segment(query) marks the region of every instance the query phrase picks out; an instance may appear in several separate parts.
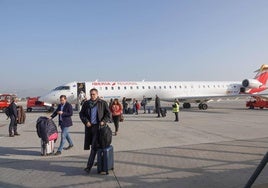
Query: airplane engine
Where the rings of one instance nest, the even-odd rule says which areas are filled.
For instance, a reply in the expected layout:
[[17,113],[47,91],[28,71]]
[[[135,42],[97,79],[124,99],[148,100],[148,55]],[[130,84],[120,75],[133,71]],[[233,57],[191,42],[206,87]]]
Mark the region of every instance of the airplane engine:
[[242,86],[246,88],[258,88],[262,86],[262,83],[255,79],[246,79],[242,81]]

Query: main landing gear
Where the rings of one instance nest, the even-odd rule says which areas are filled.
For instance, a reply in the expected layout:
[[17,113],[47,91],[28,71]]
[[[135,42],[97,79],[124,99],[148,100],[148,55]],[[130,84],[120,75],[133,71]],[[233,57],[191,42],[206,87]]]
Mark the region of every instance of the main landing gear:
[[191,108],[191,104],[189,103],[183,103],[183,108],[185,108],[186,109]]
[[200,110],[207,110],[208,106],[206,103],[200,103],[198,107]]
[[[202,110],[207,110],[208,106],[206,103],[200,103],[198,106],[199,109]],[[191,104],[189,103],[183,103],[183,108],[187,109],[191,108]]]

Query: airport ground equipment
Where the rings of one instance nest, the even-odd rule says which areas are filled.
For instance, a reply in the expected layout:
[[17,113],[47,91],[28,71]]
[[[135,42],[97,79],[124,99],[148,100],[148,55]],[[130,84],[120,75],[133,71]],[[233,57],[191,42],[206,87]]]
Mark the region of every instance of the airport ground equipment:
[[251,188],[251,187],[255,181],[258,177],[261,172],[264,168],[268,161],[268,151],[263,158],[260,163],[257,167],[256,169],[248,181],[244,188]]
[[27,112],[38,111],[44,111],[53,112],[54,110],[54,108],[50,106],[45,105],[45,103],[41,101],[39,101],[39,97],[29,97],[27,100]]
[[262,109],[264,108],[268,108],[268,100],[264,98],[257,96],[252,96],[250,100],[246,102],[246,107],[248,107],[250,109],[258,108]]
[[16,95],[12,94],[0,94],[0,110],[2,110],[4,112],[7,107],[8,107],[11,102],[13,97],[16,97]]

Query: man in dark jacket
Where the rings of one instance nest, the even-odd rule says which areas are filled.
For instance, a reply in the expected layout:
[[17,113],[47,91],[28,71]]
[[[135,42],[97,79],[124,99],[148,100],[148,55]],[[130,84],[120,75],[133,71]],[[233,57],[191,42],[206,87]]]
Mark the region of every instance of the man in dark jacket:
[[159,115],[157,116],[159,119],[160,115],[160,110],[161,106],[160,102],[160,98],[156,95],[155,102],[155,107],[156,113]]
[[[71,104],[67,102],[66,96],[65,95],[61,95],[60,98],[60,103],[55,111],[51,116],[52,119],[58,115],[59,119],[59,125],[61,128],[61,140],[60,145],[55,155],[60,155],[63,149],[67,150],[72,148],[73,147],[73,143],[69,134],[69,127],[73,125],[71,117],[73,114],[73,108]],[[67,138],[69,145],[67,148],[63,148]]]
[[89,174],[94,163],[95,157],[97,153],[98,145],[99,128],[100,126],[104,126],[106,123],[110,121],[110,113],[107,102],[103,100],[101,100],[98,96],[98,90],[94,88],[90,90],[90,100],[86,101],[83,105],[81,110],[79,114],[81,120],[85,126],[85,133],[84,148],[85,150],[89,150],[91,144],[91,151],[88,160],[87,166],[84,170]]
[[18,118],[17,103],[18,100],[15,96],[12,100],[12,102],[9,106],[8,109],[9,107],[10,120],[9,131],[9,135],[10,137],[14,137],[14,135],[18,136],[21,134],[18,134],[17,129],[17,122]]

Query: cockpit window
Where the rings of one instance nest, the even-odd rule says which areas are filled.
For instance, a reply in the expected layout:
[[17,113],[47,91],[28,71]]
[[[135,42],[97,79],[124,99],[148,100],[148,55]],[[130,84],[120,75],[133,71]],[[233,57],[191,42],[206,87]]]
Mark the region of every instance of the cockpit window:
[[70,86],[58,86],[60,87],[56,87],[54,90],[54,91],[57,90],[70,90]]

